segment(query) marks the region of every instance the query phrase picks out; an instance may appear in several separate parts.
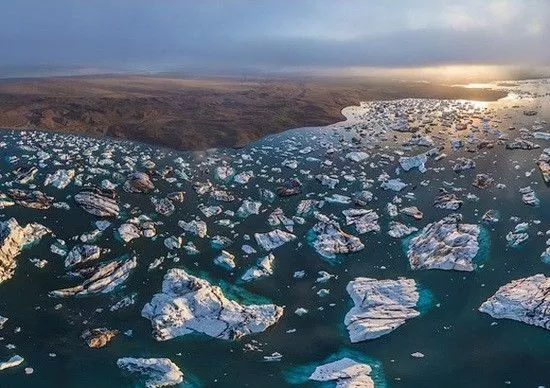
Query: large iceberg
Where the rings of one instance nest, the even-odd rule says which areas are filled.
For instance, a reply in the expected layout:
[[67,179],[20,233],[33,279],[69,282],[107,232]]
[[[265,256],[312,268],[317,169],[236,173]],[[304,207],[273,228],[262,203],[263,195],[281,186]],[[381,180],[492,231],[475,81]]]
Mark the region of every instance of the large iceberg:
[[242,305],[232,300],[227,299],[220,288],[211,284],[205,280],[191,275],[182,269],[172,269],[165,275],[162,285],[162,292],[154,295],[152,300],[143,307],[142,316],[150,320],[153,326],[155,338],[160,341],[196,332],[203,333],[212,337],[227,339],[237,339],[245,335],[264,331],[279,320],[283,313],[283,308],[274,304],[252,305]]
[[346,288],[354,303],[354,307],[346,314],[344,322],[349,332],[351,342],[357,342],[377,338],[389,333],[405,323],[407,319],[413,318],[421,314],[415,308],[419,300],[419,294],[414,280],[401,278],[397,280],[379,280],[368,278],[358,278],[349,282]]
[[44,236],[52,232],[51,230],[40,224],[34,223],[21,227],[14,217],[6,221],[0,222],[0,283],[11,278],[14,274],[16,266],[16,258],[21,252],[24,247],[37,242]]
[[480,234],[480,226],[473,224],[466,224],[461,222],[463,216],[455,213],[448,216],[439,221],[428,224],[420,233],[419,235],[411,239],[407,253],[411,267],[414,269],[436,269],[469,271],[473,271],[474,267],[473,260],[479,249],[478,238]]

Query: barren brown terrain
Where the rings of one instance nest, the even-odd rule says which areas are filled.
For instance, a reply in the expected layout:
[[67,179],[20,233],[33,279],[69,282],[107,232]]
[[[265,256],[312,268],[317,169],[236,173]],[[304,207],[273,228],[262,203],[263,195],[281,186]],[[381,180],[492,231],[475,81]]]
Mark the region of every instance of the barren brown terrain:
[[170,76],[94,76],[4,80],[0,81],[0,128],[39,129],[136,140],[179,149],[202,149],[214,147],[239,147],[266,135],[297,127],[326,125],[342,120],[341,109],[365,100],[407,98],[407,97],[494,100],[504,96],[502,92],[488,90],[445,86],[423,83],[385,82],[345,79],[261,79],[219,78],[201,79]]

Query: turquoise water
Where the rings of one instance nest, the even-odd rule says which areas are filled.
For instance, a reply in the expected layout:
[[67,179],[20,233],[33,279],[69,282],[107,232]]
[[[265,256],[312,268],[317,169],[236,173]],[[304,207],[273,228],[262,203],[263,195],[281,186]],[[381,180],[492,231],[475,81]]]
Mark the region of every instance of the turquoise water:
[[[429,126],[431,136],[444,146],[448,157],[438,162],[429,159],[425,175],[413,169],[398,176],[410,186],[398,194],[380,189],[376,178],[384,171],[394,178],[400,143],[411,135],[388,131],[387,140],[369,142],[365,136],[355,146],[347,145],[355,135],[352,122],[324,128],[303,128],[271,136],[242,149],[184,153],[140,144],[34,132],[0,131],[0,173],[1,193],[10,186],[14,165],[37,165],[36,152],[19,146],[41,147],[52,155],[31,183],[48,194],[71,205],[71,209],[34,210],[16,206],[0,209],[0,221],[14,216],[21,225],[34,221],[48,226],[71,247],[75,236],[91,231],[96,217],[86,213],[71,199],[81,188],[71,183],[65,190],[41,186],[46,174],[65,167],[82,166],[87,183],[99,184],[105,178],[120,184],[128,172],[116,166],[101,166],[106,172],[90,172],[86,149],[97,147],[90,155],[101,159],[105,150],[112,150],[112,160],[120,164],[126,156],[138,159],[136,170],[144,171],[141,160],[153,159],[159,172],[166,166],[178,167],[174,160],[180,156],[189,166],[184,168],[191,181],[176,177],[176,182],[169,182],[158,175],[153,178],[159,196],[179,189],[187,192],[186,199],[169,218],[155,214],[149,195],[124,193],[119,186],[120,202],[129,205],[113,223],[116,228],[128,217],[145,214],[162,221],[156,239],[139,238],[125,245],[115,237],[112,226],[95,242],[111,250],[104,258],[108,261],[125,254],[136,254],[139,264],[125,283],[110,294],[79,298],[51,299],[47,294],[52,290],[79,283],[66,275],[62,258],[49,252],[53,239],[48,237],[19,255],[15,277],[0,284],[0,315],[10,318],[0,333],[0,361],[19,353],[26,360],[21,366],[0,372],[0,387],[139,387],[139,380],[128,379],[115,365],[119,357],[168,357],[184,371],[186,386],[229,387],[318,386],[303,379],[311,368],[345,353],[374,366],[379,387],[493,387],[505,386],[530,387],[550,386],[550,334],[545,330],[517,322],[493,319],[476,309],[502,285],[514,279],[540,273],[548,274],[549,266],[540,260],[550,226],[550,192],[537,169],[528,176],[542,150],[507,150],[497,141],[494,148],[473,153],[451,150],[445,136],[446,126]],[[221,286],[227,296],[242,303],[275,303],[286,308],[281,320],[265,332],[228,342],[196,334],[157,343],[152,337],[150,322],[140,316],[141,309],[160,289],[164,273],[176,266]],[[306,237],[316,220],[309,215],[305,223],[293,226],[297,239],[275,250],[274,275],[252,283],[238,282],[239,277],[265,253],[253,240],[253,233],[271,231],[266,217],[278,206],[291,218],[300,199],[321,199],[334,193],[348,195],[363,188],[360,180],[372,179],[373,201],[366,206],[378,212],[381,232],[357,235],[353,226],[346,226],[342,211],[354,206],[327,202],[319,212],[337,217],[344,230],[360,237],[366,249],[328,262],[312,249]],[[390,220],[385,205],[397,194],[404,200],[401,206],[417,205],[425,214],[420,222],[399,214],[397,220],[420,228],[450,213],[431,207],[440,187],[463,189],[455,193],[465,202],[460,210],[466,223],[479,223],[488,208],[500,211],[500,223],[484,225],[475,272],[411,270],[403,248],[404,243],[385,234]],[[351,301],[344,288],[348,282],[359,276],[391,280],[401,276],[415,279],[421,288],[421,315],[379,339],[351,344],[342,323]],[[176,221],[197,218],[207,221],[209,237],[219,234],[234,241],[226,250],[236,255],[237,268],[232,273],[212,264],[219,251],[206,239],[186,234],[184,242],[194,242],[201,254],[188,256],[183,249],[174,251],[180,260],[165,259],[160,267],[148,271],[149,264],[168,253],[162,242],[166,236],[183,233]],[[547,97],[536,100],[503,101],[474,109],[461,108],[457,114],[482,127],[482,116],[513,140],[521,127],[531,128],[535,121],[550,119],[542,108],[538,117],[523,116],[523,106],[547,106]],[[260,187],[275,191],[284,179],[298,177],[303,185],[302,194],[263,203],[260,214],[243,219],[225,214],[206,219],[197,207],[200,202],[236,212],[244,198],[260,200]],[[214,179],[214,169],[223,159],[238,172],[253,170],[255,177],[247,184],[224,184],[238,198],[232,203],[218,203],[208,196],[197,196],[191,182],[211,180],[219,189],[224,185]],[[102,349],[90,349],[80,337],[84,329],[107,326],[133,335],[120,335]],[[505,235],[517,224],[509,219],[514,215],[529,224],[530,239],[514,250],[506,245]],[[372,110],[361,125],[372,131],[383,127],[382,113],[389,123],[398,119],[392,112],[380,113]],[[486,172],[507,188],[477,189],[471,185],[476,173]],[[452,161],[461,155],[476,160],[477,168],[458,175],[451,170]],[[523,204],[518,189],[529,185],[534,188],[542,204],[537,208]],[[333,191],[313,178],[318,173],[339,175],[340,183]],[[111,313],[108,307],[132,293],[137,293],[135,305]],[[343,158],[350,150],[364,150],[372,156],[360,164]],[[320,270],[338,276],[325,283],[315,283]],[[280,362],[265,362],[263,357],[276,351],[284,355]],[[240,248],[243,243],[253,245],[259,253],[246,256]],[[232,229],[213,222],[225,218],[240,222]],[[298,169],[281,167],[284,159],[298,159]],[[30,261],[33,257],[49,260],[43,269],[36,268]],[[496,135],[485,135],[475,130],[457,134],[463,137],[470,133],[496,140]],[[430,103],[425,112],[450,109]],[[252,340],[262,351],[243,351]],[[310,311],[301,317],[293,313],[300,306]],[[342,175],[352,174],[359,180],[348,183]],[[428,148],[414,147],[407,155],[423,152]],[[307,273],[301,280],[292,276],[300,269]],[[316,292],[323,287],[331,292],[320,298]],[[308,145],[314,149],[306,155],[298,152]],[[424,106],[412,99],[403,106]],[[413,352],[423,352],[425,358],[411,358]],[[533,140],[544,148],[550,146],[548,141]],[[478,195],[478,200],[467,200],[466,193]],[[404,196],[407,191],[416,194],[413,201]],[[26,376],[24,367],[33,367],[34,373]],[[338,149],[333,154],[325,151],[332,146]],[[14,182],[12,187],[29,188]],[[397,156],[392,162],[385,155]]]
[[[387,388],[387,383],[385,380],[383,369],[383,365],[378,361],[364,355],[363,353],[346,348],[342,348],[335,353],[318,363],[311,363],[291,368],[283,373],[284,374],[288,383],[300,385],[308,383],[308,378],[314,371],[317,366],[337,361],[343,358],[348,358],[358,362],[369,364],[372,369],[371,375],[376,387]],[[314,383],[320,387],[331,387],[335,384],[331,382],[326,382],[324,383]]]

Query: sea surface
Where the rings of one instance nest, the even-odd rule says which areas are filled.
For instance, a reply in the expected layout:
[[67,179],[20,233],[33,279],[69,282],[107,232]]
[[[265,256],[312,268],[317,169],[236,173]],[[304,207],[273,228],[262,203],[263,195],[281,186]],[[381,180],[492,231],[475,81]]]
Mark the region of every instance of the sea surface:
[[[31,209],[16,205],[0,209],[0,222],[13,217],[22,225],[36,221],[54,230],[55,238],[48,236],[18,256],[15,277],[0,284],[0,315],[9,319],[0,332],[0,362],[18,353],[26,360],[20,366],[0,372],[0,387],[139,387],[142,382],[123,373],[115,364],[119,357],[168,357],[184,371],[184,387],[255,387],[320,386],[305,380],[315,366],[336,355],[346,355],[372,364],[377,387],[550,387],[550,333],[544,329],[509,320],[496,320],[478,311],[478,307],[508,281],[540,273],[549,274],[550,267],[541,260],[550,228],[550,192],[535,163],[550,141],[527,138],[542,148],[531,150],[505,150],[505,143],[535,131],[550,132],[550,84],[548,79],[491,84],[509,92],[509,96],[496,102],[405,100],[370,102],[342,110],[348,121],[325,127],[295,129],[265,138],[242,149],[219,149],[202,152],[182,152],[136,143],[32,131],[0,131],[0,193],[12,188],[39,189],[71,208]],[[264,332],[233,341],[192,334],[161,342],[154,340],[150,322],[141,316],[141,309],[161,288],[162,279],[168,269],[177,267],[221,286],[227,297],[245,304],[271,302],[284,307],[282,319]],[[64,240],[69,249],[79,242],[75,238],[94,229],[98,218],[83,211],[72,198],[83,188],[72,181],[64,190],[42,185],[46,176],[58,170],[75,168],[84,185],[100,185],[105,178],[118,185],[122,213],[94,244],[111,250],[102,260],[108,261],[126,254],[136,255],[138,264],[126,282],[111,293],[87,297],[51,298],[47,292],[79,283],[63,267],[63,258],[49,250],[56,238]],[[393,239],[387,233],[391,219],[385,208],[397,195],[398,207],[416,206],[425,214],[421,221],[399,214],[395,220],[421,228],[451,213],[431,206],[441,187],[454,192],[464,203],[459,211],[466,222],[482,225],[483,237],[474,272],[411,269],[406,253],[408,239]],[[342,320],[353,304],[345,289],[348,282],[360,276],[381,279],[413,278],[422,288],[421,315],[381,338],[352,344]],[[366,249],[331,260],[324,259],[308,244],[307,234],[316,221],[311,215],[303,225],[295,224],[293,233],[299,238],[274,250],[274,275],[248,284],[239,280],[241,275],[266,253],[255,243],[253,235],[275,229],[266,222],[269,214],[278,207],[290,218],[303,198],[326,201],[319,213],[338,219],[344,230],[360,238]],[[371,191],[375,198],[365,206],[378,212],[381,231],[359,235],[341,213],[355,205],[327,201],[334,193],[347,196],[362,189]],[[156,239],[142,237],[124,244],[114,232],[126,219],[143,213],[160,222]],[[193,242],[201,253],[192,256],[183,249],[169,250],[163,245],[164,237],[183,235],[177,220],[203,219],[208,225],[208,237],[202,238],[186,233],[184,243]],[[150,194],[128,193],[121,189],[127,174],[136,171],[163,171],[168,166],[175,170],[165,176],[153,174],[156,191]],[[401,155],[415,155],[441,145],[446,157],[439,160],[429,158],[426,172],[400,170],[398,160]],[[242,219],[227,212],[208,218],[198,209],[199,204],[222,206],[223,210],[236,212],[244,199],[263,201],[259,214]],[[90,349],[81,337],[83,330],[98,327],[118,329],[122,333],[102,349]],[[185,199],[171,216],[156,214],[150,197],[160,198],[178,189],[186,192]],[[227,236],[233,242],[224,249],[234,254],[237,267],[231,272],[212,263],[221,250],[211,246],[211,236]],[[260,189],[275,190],[290,178],[298,178],[303,186],[300,194],[268,201],[260,195]],[[207,182],[232,192],[236,201],[225,203],[195,192],[192,182]],[[247,184],[218,180],[214,170],[224,162],[238,172],[253,171],[254,176]],[[400,126],[413,127],[434,140],[434,147],[402,147],[412,134],[394,130]],[[529,222],[529,240],[515,248],[508,246],[505,236],[520,222]],[[25,185],[14,182],[13,170],[18,166],[40,166],[35,179]],[[409,185],[400,192],[382,190],[379,178],[384,173]],[[456,174],[451,168],[458,157],[473,158],[477,168]],[[471,186],[476,173],[489,173],[496,182],[486,190]],[[519,188],[532,187],[541,203],[536,207],[523,204]],[[467,152],[468,141],[474,138],[494,141],[494,148]],[[314,177],[322,173],[340,179],[334,190],[324,186]],[[499,211],[500,222],[485,225],[480,218],[489,208]],[[109,311],[111,305],[135,293],[135,304],[116,311]],[[350,151],[365,151],[370,157],[358,163],[345,157]],[[451,149],[449,138],[462,138],[467,145],[456,152]],[[325,283],[316,282],[320,270],[336,276]],[[258,253],[247,255],[241,250],[243,244],[254,246]],[[263,358],[277,352],[282,355],[281,361],[269,362]],[[49,262],[40,269],[29,260],[39,258]],[[149,270],[149,265],[161,256],[166,257],[160,266]],[[230,227],[215,223],[223,218],[236,222]],[[287,168],[285,160],[296,160],[297,168]],[[302,279],[294,278],[295,271],[306,271]],[[309,313],[299,316],[294,311],[304,307]],[[316,293],[322,288],[331,291],[324,297]],[[410,356],[416,351],[424,354],[423,359]],[[257,350],[246,351],[252,343]]]

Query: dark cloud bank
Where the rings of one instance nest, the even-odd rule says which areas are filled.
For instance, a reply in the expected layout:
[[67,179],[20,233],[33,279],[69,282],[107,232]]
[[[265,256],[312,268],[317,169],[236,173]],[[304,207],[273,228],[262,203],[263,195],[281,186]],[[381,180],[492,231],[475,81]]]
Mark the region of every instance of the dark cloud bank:
[[58,0],[43,1],[21,0],[4,4],[0,17],[0,76],[36,71],[56,71],[60,73],[106,71],[169,71],[217,73],[261,72],[272,73],[365,67],[391,68],[473,64],[508,65],[523,68],[538,68],[550,65],[550,52],[547,48],[550,35],[550,3],[546,1],[463,1],[459,3],[446,1],[419,1],[410,9],[412,3],[401,1],[382,3],[350,1],[174,1],[80,1]]

